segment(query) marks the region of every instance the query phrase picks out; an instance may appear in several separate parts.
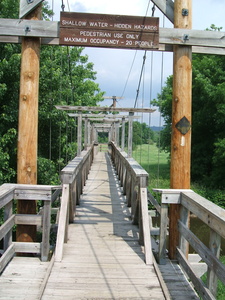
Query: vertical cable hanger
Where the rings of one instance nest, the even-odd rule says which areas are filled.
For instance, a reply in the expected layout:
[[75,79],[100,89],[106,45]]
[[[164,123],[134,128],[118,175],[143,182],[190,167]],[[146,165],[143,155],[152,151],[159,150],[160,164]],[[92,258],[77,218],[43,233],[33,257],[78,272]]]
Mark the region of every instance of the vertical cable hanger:
[[[159,164],[160,162],[160,154],[161,138],[161,131],[159,131],[159,135],[158,152],[158,162],[157,179],[157,187],[159,186],[159,182],[160,168]],[[164,66],[164,54],[162,51],[161,68],[161,93],[162,95],[163,86],[163,82],[164,72],[163,74]],[[159,114],[160,112],[159,119],[159,128],[161,128],[161,108],[159,105]],[[165,15],[163,15],[163,27],[165,27]]]
[[[153,85],[152,87],[153,78],[153,67],[154,53],[155,52],[151,51],[151,57],[150,61],[151,65],[150,70],[150,89],[149,93],[150,99],[150,107],[151,109],[152,94]],[[149,129],[149,135],[148,140],[149,138],[148,145],[148,166],[150,172],[150,150],[151,134]],[[155,3],[153,3],[152,10],[152,17],[154,17],[154,12],[155,14],[156,7]],[[148,125],[150,130],[151,126],[152,116],[150,112],[149,114],[149,123]]]

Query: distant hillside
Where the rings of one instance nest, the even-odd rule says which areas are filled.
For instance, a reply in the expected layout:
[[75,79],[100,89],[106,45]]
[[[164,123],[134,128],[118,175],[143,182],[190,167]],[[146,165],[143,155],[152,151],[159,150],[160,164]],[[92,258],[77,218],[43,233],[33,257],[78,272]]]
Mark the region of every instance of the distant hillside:
[[152,130],[157,132],[162,130],[163,128],[163,126],[159,127],[160,126],[152,126],[150,127]]

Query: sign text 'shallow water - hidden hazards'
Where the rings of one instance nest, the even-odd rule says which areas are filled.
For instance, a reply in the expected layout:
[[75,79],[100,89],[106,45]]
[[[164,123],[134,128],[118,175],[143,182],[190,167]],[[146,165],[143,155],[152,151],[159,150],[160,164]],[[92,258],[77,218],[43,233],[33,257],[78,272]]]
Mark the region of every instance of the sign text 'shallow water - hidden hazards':
[[61,12],[60,21],[60,37],[59,42],[61,45],[65,45],[89,47],[104,47],[113,48],[136,49],[149,50],[154,49],[158,49],[159,43],[159,18],[151,17],[129,16],[110,15],[100,14],[78,13]]

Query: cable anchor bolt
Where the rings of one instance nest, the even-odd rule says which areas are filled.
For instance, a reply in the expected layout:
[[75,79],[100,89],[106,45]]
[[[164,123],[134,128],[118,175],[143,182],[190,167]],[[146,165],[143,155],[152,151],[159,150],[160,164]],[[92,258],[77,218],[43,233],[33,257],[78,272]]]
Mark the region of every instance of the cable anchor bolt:
[[184,8],[183,10],[182,8],[182,16],[188,16],[189,14],[189,10]]
[[185,42],[189,40],[189,35],[188,34],[184,34],[183,37],[183,41]]
[[29,25],[25,25],[25,29],[24,27],[25,33],[31,32],[31,26]]

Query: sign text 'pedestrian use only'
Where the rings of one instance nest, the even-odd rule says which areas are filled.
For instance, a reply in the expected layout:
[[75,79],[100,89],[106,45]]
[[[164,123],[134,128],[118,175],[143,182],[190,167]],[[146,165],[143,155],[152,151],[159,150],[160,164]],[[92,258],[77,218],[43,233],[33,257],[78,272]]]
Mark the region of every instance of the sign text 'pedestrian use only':
[[80,13],[75,13],[61,12],[60,21],[60,39],[59,41],[61,45],[79,46],[88,47],[102,47],[113,48],[136,49],[149,50],[154,49],[158,49],[159,43],[159,18],[152,17],[128,16],[98,14]]

